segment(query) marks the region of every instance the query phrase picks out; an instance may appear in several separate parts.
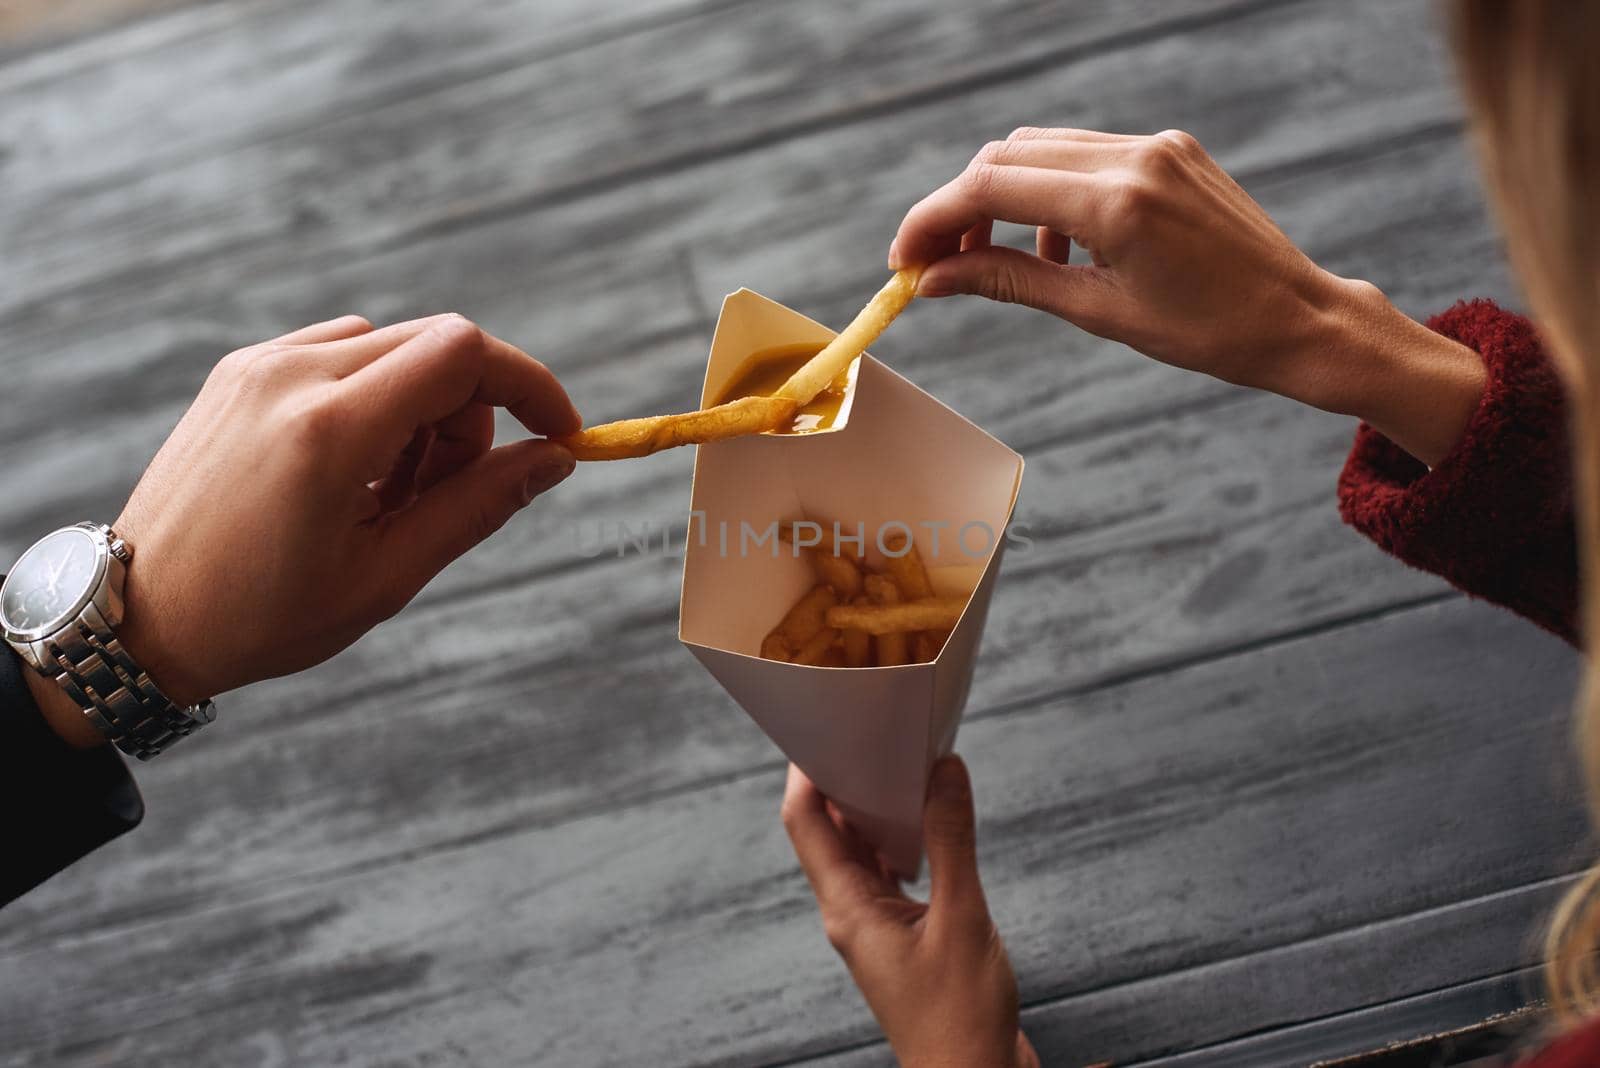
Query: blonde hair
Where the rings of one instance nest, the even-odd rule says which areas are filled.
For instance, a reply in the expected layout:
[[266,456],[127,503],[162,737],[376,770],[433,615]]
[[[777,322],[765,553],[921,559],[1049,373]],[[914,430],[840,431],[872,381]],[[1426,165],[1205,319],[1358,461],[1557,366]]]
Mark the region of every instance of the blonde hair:
[[[1600,41],[1600,4],[1554,0],[1454,0],[1450,10],[1454,43],[1472,115],[1473,131],[1492,197],[1506,233],[1508,251],[1569,393],[1574,460],[1573,481],[1583,587],[1582,616],[1587,646],[1600,625],[1600,64],[1592,59]],[[1595,867],[1569,891],[1553,915],[1546,944],[1546,978],[1550,1000],[1560,1022],[1568,1024],[1600,1011],[1600,974],[1595,950],[1600,946],[1600,867]],[[1591,659],[1577,707],[1576,738],[1589,793],[1591,814],[1600,824],[1600,680]]]

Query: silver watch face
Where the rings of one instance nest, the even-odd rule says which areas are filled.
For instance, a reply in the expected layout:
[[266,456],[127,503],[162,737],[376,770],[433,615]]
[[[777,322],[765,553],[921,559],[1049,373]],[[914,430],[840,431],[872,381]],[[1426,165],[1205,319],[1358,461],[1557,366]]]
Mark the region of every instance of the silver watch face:
[[99,545],[88,531],[67,527],[50,534],[30,548],[17,562],[0,590],[0,621],[8,632],[22,635],[31,640],[50,634],[79,613],[92,596],[99,582],[101,568]]

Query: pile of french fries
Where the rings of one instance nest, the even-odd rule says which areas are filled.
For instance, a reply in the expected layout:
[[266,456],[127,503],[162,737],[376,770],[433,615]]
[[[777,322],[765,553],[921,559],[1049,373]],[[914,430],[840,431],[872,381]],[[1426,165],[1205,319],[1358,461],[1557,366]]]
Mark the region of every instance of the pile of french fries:
[[881,667],[931,661],[938,655],[964,609],[967,597],[936,597],[924,562],[910,537],[899,531],[886,533],[883,540],[886,551],[882,571],[871,570],[860,552],[845,547],[846,541],[826,535],[815,546],[798,539],[793,523],[780,524],[780,537],[786,546],[802,545],[818,576],[818,584],[801,597],[762,642],[759,654],[765,659],[823,667]]

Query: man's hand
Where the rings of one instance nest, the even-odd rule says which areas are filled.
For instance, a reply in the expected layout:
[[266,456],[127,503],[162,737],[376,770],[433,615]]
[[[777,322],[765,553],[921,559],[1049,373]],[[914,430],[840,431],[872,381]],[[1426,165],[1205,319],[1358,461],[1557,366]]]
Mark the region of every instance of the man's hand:
[[903,1068],[1038,1068],[1038,1059],[1019,1027],[1017,987],[1002,940],[989,915],[977,869],[974,812],[969,776],[959,757],[947,757],[934,768],[924,815],[925,841],[931,884],[929,903],[913,902],[884,870],[873,850],[850,828],[799,769],[790,765],[782,819],[818,902],[827,938],[844,960]]
[[[1427,464],[1437,463],[1453,446],[1481,397],[1485,373],[1476,353],[1407,319],[1370,284],[1340,278],[1314,265],[1191,136],[1176,130],[1142,137],[1082,130],[1024,128],[984,147],[962,174],[919,202],[908,212],[890,249],[889,266],[928,263],[918,290],[923,297],[971,293],[1039,308],[1160,361],[1365,419]],[[995,220],[1036,226],[1035,254],[990,245]],[[1087,253],[1088,263],[1069,262],[1074,244]]]
[[114,527],[135,550],[127,582],[122,642],[171,699],[183,704],[320,663],[402,608],[436,573],[570,473],[574,460],[560,445],[533,438],[493,448],[493,409],[503,406],[535,435],[562,435],[576,431],[582,422],[559,383],[543,365],[458,315],[447,315],[375,329],[357,316],[322,323],[225,356],[144,475]]

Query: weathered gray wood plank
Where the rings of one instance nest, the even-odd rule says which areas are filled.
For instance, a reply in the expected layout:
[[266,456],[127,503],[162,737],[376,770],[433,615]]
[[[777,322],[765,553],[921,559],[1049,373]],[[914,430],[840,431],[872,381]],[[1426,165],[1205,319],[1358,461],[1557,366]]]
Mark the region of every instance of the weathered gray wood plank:
[[[1531,968],[1491,977],[1371,1008],[1256,1036],[1208,1049],[1143,1063],[1138,1068],[1270,1068],[1288,1064],[1321,1063],[1383,1048],[1386,1044],[1463,1028],[1517,1012],[1528,1004],[1539,988],[1538,969]],[[1521,1042],[1528,1052],[1539,1047],[1539,1035],[1536,1028]]]
[[0,64],[8,57],[60,48],[67,42],[140,20],[148,20],[153,14],[201,1],[197,0],[11,0],[0,8]]
[[[1561,877],[1187,969],[1056,999],[1024,1000],[1023,1027],[1039,1048],[1052,1051],[1052,1064],[1090,1064],[1117,1049],[1119,1065],[1154,1057],[1150,1065],[1284,1065],[1380,1047],[1388,1042],[1472,1024],[1537,1000],[1538,978],[1524,969],[1539,961],[1538,937],[1546,914],[1576,877]],[[800,1062],[820,1068],[863,1068],[894,1063],[881,1040],[858,1049]],[[1492,1008],[1483,1003],[1484,990],[1499,999]],[[1238,1040],[1244,1028],[1264,1033]],[[1417,994],[1447,984],[1442,994]],[[1161,1005],[1175,1008],[1171,1013],[1152,1011]]]
[[[899,0],[875,4],[758,5],[748,0],[633,0],[596,6],[569,0],[504,0],[460,6],[445,15],[424,0],[343,0],[338,4],[230,0],[169,20],[162,33],[142,26],[94,49],[91,62],[77,50],[54,50],[0,67],[0,88],[17,131],[16,191],[79,189],[264,141],[304,135],[332,119],[381,112],[398,102],[490,82],[547,88],[556,80],[527,73],[556,58],[582,85],[649,120],[652,139],[674,143],[715,116],[725,133],[763,131],[872,100],[880,105],[938,87],[1010,77],[1079,49],[1106,48],[1133,37],[1170,34],[1242,7],[1241,0],[1195,0],[1178,12],[1156,0],[1085,0],[1064,20],[1052,4],[984,2],[936,9]],[[627,72],[603,64],[617,54],[650,59]],[[585,67],[585,52],[598,46],[612,49]],[[524,108],[547,109],[535,93]],[[627,93],[644,76],[649,91]],[[692,60],[717,56],[709,69]]]
[[[1035,72],[1030,78],[941,95],[919,81],[886,102],[854,108],[823,99],[821,115],[775,113],[770,101],[802,106],[832,81],[805,64],[791,71],[807,80],[767,86],[774,64],[760,43],[786,35],[800,42],[818,40],[809,21],[771,25],[772,11],[803,12],[810,6],[738,9],[761,14],[753,26],[731,15],[710,26],[666,27],[684,39],[624,37],[508,73],[505,78],[400,102],[383,113],[340,118],[286,143],[265,143],[98,188],[47,194],[5,218],[0,240],[13,250],[0,312],[48,322],[79,313],[82,288],[96,282],[94,304],[108,310],[151,297],[153,270],[189,289],[222,266],[252,275],[293,270],[310,255],[351,258],[473,223],[496,224],[543,206],[565,206],[537,243],[547,257],[585,247],[597,232],[629,230],[638,256],[654,257],[688,242],[710,248],[753,209],[765,223],[763,246],[793,251],[785,279],[792,291],[834,290],[841,263],[879,263],[893,223],[917,192],[955,172],[980,142],[1026,120],[1141,129],[1153,113],[1194,128],[1235,168],[1291,159],[1334,142],[1368,139],[1455,116],[1457,108],[1430,57],[1415,54],[1425,9],[1375,2],[1357,20],[1341,5],[1269,8],[1188,34],[1143,38]],[[808,211],[772,219],[772,202],[822,203],[830,217],[851,204],[850,238],[819,259],[807,255]],[[655,107],[656,73],[640,52],[680,56],[669,69],[692,87]],[[606,204],[597,217],[571,202],[637,179],[629,210]],[[886,41],[871,22],[841,68],[871,70]],[[596,68],[624,81],[609,92],[595,92]],[[982,34],[957,37],[964,55],[982,51]],[[754,101],[728,94],[728,85],[761,87]],[[1187,87],[1232,86],[1221,100]],[[756,171],[726,164],[749,155]],[[918,78],[936,62],[918,58]]]
[[336,113],[347,114],[536,61],[549,53],[581,49],[607,37],[654,31],[662,21],[737,4],[740,0],[620,0],[597,6],[570,0],[489,0],[443,12],[417,1],[343,0],[336,5],[309,0],[213,0],[159,17],[140,20],[80,42],[0,54],[0,86],[16,136],[11,171],[18,192],[84,187],[247,143],[301,132]]
[[[1573,661],[1564,647],[1489,609],[1455,601],[973,723],[961,741],[975,768],[991,897],[1028,997],[1061,998],[1372,924],[1562,875],[1585,820],[1564,761]],[[821,938],[813,908],[774,818],[782,770],[770,765],[706,788],[552,827],[517,830],[422,857],[405,869],[358,872],[114,935],[63,936],[0,956],[0,967],[31,979],[0,1006],[0,1042],[12,1064],[89,1062],[245,1064],[269,1049],[289,1063],[432,1058],[445,1063],[760,1063],[870,1039],[872,1024]],[[1400,990],[1413,958],[1425,983],[1443,960],[1437,950],[1389,959]],[[1359,947],[1321,960],[1334,970],[1370,968]],[[1322,976],[1292,968],[1268,973],[1276,984],[1316,986]],[[1188,1001],[1139,999],[1151,1020],[1187,1010]],[[1406,648],[1412,672],[1392,671],[1394,648]]]

